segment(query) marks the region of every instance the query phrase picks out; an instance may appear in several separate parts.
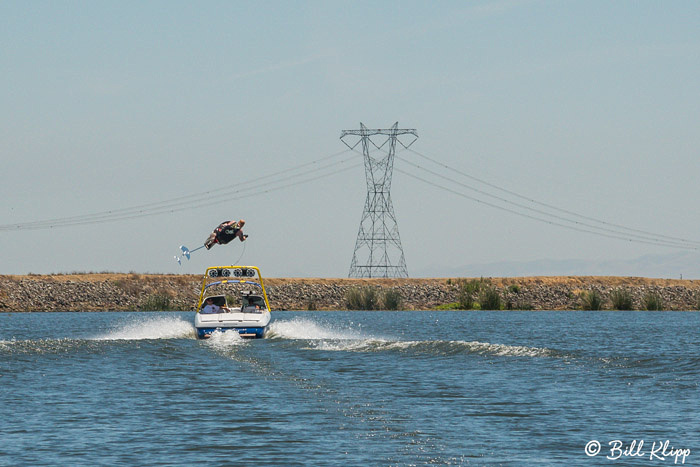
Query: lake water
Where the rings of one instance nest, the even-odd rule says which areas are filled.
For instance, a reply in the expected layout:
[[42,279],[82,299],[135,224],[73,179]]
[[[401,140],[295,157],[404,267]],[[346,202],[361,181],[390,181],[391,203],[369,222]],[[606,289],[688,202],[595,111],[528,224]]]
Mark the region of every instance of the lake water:
[[686,312],[274,312],[268,338],[244,341],[231,332],[203,341],[195,340],[192,313],[0,313],[0,465],[266,465],[277,466],[300,465],[587,465],[700,465],[700,313]]

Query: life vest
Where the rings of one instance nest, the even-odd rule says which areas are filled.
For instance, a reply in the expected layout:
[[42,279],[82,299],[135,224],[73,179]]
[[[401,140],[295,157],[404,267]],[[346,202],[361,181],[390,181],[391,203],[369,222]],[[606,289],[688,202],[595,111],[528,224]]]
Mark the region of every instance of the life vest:
[[231,225],[226,225],[228,221],[224,221],[214,230],[218,243],[222,244],[226,244],[235,238],[237,234],[240,229],[238,223]]

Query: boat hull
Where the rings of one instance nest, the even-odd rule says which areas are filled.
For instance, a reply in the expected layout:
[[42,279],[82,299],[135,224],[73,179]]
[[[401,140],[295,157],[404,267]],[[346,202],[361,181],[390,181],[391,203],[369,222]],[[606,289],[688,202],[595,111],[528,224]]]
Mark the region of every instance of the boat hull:
[[224,328],[218,327],[216,328],[197,328],[197,338],[202,339],[207,339],[211,337],[212,333],[217,332],[233,331],[238,332],[241,337],[246,338],[263,338],[267,328]]
[[195,320],[195,326],[198,338],[203,339],[209,338],[213,332],[222,332],[233,331],[238,332],[241,337],[246,338],[263,338],[271,319],[269,311],[260,313],[224,313],[212,314],[196,313]]

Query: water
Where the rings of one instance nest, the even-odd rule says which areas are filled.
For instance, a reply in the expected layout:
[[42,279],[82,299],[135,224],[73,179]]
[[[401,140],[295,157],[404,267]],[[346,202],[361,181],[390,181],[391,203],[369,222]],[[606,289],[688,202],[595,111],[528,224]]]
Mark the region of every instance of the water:
[[[700,465],[700,313],[672,312],[274,312],[269,338],[246,341],[229,332],[203,342],[195,339],[192,313],[111,313],[0,314],[0,465],[350,465],[671,465],[675,457],[653,458],[652,447],[667,439],[674,449],[690,449],[684,465]],[[623,455],[609,444],[616,439],[628,445],[635,440],[638,456]],[[583,449],[594,439],[603,445],[595,459],[586,455]]]

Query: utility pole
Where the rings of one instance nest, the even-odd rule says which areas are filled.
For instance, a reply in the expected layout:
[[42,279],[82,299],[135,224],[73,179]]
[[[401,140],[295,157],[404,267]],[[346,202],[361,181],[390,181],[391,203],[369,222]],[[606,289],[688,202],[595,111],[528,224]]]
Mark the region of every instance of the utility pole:
[[[389,129],[369,129],[360,123],[360,130],[343,130],[340,138],[346,146],[353,150],[362,143],[367,188],[367,196],[348,277],[369,278],[375,277],[394,278],[404,278],[408,276],[405,260],[390,194],[394,157],[397,142],[407,149],[419,138],[415,129],[398,129],[398,121]],[[375,150],[387,154],[375,159],[369,153]]]

